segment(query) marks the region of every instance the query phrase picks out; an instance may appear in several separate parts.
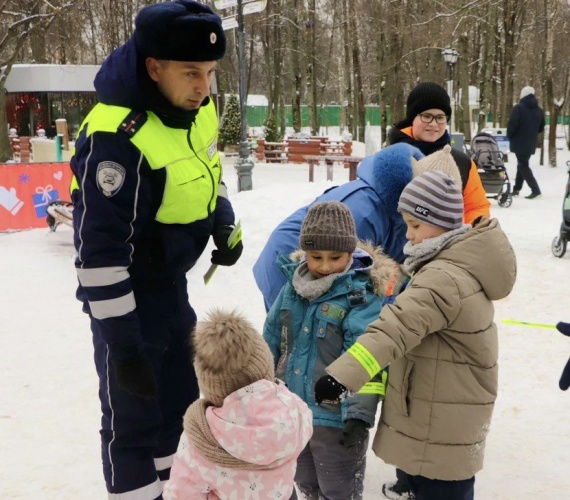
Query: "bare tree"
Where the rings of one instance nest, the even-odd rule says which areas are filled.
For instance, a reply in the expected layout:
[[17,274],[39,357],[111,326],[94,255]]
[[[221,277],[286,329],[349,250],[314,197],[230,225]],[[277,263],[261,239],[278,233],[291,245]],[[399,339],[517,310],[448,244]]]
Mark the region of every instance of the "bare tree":
[[544,62],[544,74],[547,106],[550,112],[550,120],[548,144],[548,162],[551,167],[556,167],[556,134],[557,122],[560,111],[564,103],[563,95],[557,98],[554,96],[554,83],[553,54],[555,33],[553,28],[559,11],[559,0],[544,0],[544,11],[546,38],[546,44]]
[[0,26],[0,161],[6,161],[11,157],[11,153],[7,130],[8,123],[6,113],[6,80],[14,63],[20,58],[29,60],[29,56],[23,57],[22,50],[28,38],[34,31],[44,29],[67,10],[74,6],[75,0],[58,1],[34,0],[23,1],[19,0],[2,0],[0,4],[1,19]]
[[[247,79],[248,93],[264,94],[268,97],[269,109],[280,117],[281,132],[285,133],[286,119],[285,104],[291,105],[294,130],[299,131],[302,125],[302,107],[308,104],[311,133],[317,134],[322,123],[323,107],[332,101],[343,104],[343,124],[357,137],[362,138],[367,104],[379,104],[384,137],[386,125],[405,117],[405,97],[418,81],[434,81],[443,85],[449,77],[440,51],[448,45],[459,50],[461,56],[454,73],[454,88],[461,91],[455,115],[457,128],[469,141],[471,124],[469,90],[473,85],[480,90],[478,129],[485,127],[489,113],[495,123],[504,125],[519,88],[530,83],[541,90],[539,97],[551,113],[552,122],[568,109],[570,60],[566,48],[570,23],[570,4],[561,0],[448,0],[444,3],[405,0],[270,0],[265,11],[246,17],[248,70]],[[0,0],[0,63],[4,66],[2,83],[14,62],[97,63],[132,35],[134,18],[141,7],[157,0]],[[228,50],[217,71],[218,89],[236,94],[239,73],[235,32],[227,31]],[[214,0],[202,0],[213,7]]]
[[318,108],[317,67],[317,43],[316,0],[308,0],[307,9],[307,19],[305,23],[305,31],[307,66],[307,94],[309,97],[309,111],[311,131],[312,135],[318,135],[319,131]]

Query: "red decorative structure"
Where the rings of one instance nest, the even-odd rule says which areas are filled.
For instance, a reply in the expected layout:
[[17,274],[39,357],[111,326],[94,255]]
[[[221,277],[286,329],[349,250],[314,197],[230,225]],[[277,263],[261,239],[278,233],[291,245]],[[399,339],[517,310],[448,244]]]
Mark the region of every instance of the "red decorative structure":
[[68,162],[60,163],[22,163],[0,164],[0,232],[37,228],[47,228],[46,221],[46,209],[48,204],[59,199],[64,200],[70,200],[69,187],[71,182],[72,174]]

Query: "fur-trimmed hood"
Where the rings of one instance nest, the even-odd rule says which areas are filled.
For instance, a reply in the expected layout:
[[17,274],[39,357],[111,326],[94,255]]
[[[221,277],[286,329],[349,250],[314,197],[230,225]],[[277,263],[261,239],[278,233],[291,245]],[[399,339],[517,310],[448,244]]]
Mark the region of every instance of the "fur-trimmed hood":
[[[359,241],[356,249],[353,255],[353,265],[350,271],[369,273],[373,285],[374,293],[383,296],[387,296],[399,293],[399,292],[410,276],[403,270],[402,266],[385,254],[380,246],[375,247],[369,242],[363,242]],[[285,275],[290,278],[299,264],[305,260],[305,253],[302,249],[297,249],[289,255],[289,263],[282,264],[281,268]]]

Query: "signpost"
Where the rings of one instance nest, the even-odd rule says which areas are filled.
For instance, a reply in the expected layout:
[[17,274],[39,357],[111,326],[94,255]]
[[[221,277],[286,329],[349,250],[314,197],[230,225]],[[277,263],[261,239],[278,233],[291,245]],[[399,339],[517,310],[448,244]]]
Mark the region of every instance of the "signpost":
[[215,0],[214,4],[217,9],[237,8],[237,14],[232,14],[222,19],[222,26],[224,30],[232,29],[237,27],[238,31],[239,87],[240,114],[241,126],[241,133],[239,155],[234,166],[238,175],[238,191],[246,191],[252,189],[252,182],[251,173],[254,166],[249,153],[249,145],[247,139],[246,90],[246,68],[245,45],[245,36],[243,16],[249,14],[260,12],[266,8],[267,0]]

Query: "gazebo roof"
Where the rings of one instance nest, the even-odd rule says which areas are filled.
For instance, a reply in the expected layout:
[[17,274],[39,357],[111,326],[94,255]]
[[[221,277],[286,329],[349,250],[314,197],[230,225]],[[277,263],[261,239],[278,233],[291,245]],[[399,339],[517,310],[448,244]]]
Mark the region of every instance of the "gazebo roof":
[[100,67],[99,65],[68,65],[46,64],[14,64],[6,80],[6,90],[9,92],[95,92],[93,84],[94,78]]

